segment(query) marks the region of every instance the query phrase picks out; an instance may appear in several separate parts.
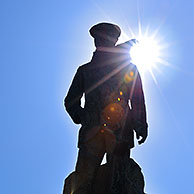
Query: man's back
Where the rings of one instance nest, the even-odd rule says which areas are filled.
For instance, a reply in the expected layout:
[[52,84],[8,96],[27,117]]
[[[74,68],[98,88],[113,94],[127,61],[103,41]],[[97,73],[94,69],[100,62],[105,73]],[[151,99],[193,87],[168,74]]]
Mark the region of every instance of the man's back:
[[[133,147],[132,118],[131,112],[128,105],[128,101],[130,100],[132,88],[134,82],[136,71],[137,71],[134,65],[130,63],[129,54],[122,54],[115,52],[106,52],[96,51],[93,56],[91,62],[86,64],[79,67],[75,77],[72,84],[72,89],[70,88],[69,92],[66,98],[66,106],[68,111],[68,104],[73,105],[69,109],[69,113],[74,116],[73,112],[77,111],[77,119],[75,116],[73,119],[79,121],[82,125],[79,136],[79,143],[87,140],[95,135],[99,131],[102,126],[112,130],[120,130],[119,135],[122,129],[123,133],[127,132],[127,137],[129,142],[129,147]],[[80,105],[80,99],[83,93],[85,93],[85,105],[84,109],[77,110]]]

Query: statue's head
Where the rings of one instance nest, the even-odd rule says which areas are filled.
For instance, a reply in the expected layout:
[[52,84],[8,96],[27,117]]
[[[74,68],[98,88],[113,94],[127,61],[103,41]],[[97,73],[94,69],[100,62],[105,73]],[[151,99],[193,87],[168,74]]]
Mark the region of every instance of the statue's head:
[[94,38],[94,42],[96,47],[111,47],[115,45],[118,40],[119,37],[121,33],[120,27],[114,24],[108,23],[101,23],[94,25],[89,31],[91,36]]

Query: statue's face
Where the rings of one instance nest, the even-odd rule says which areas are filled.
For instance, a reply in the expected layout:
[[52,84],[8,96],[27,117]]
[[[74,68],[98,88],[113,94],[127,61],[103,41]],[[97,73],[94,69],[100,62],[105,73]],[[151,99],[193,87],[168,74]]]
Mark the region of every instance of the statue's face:
[[115,46],[115,45],[118,40],[118,38],[114,38],[110,36],[107,35],[106,37],[102,37],[102,38],[95,39],[95,43],[96,47],[102,46],[103,47],[111,47]]

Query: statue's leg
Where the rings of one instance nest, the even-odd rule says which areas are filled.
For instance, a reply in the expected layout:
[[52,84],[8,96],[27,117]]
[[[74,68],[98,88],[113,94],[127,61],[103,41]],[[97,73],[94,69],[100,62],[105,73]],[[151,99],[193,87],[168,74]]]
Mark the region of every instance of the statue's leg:
[[[122,142],[115,142],[114,150],[113,150],[108,147],[110,144],[111,140],[110,136],[106,136],[106,142],[107,152],[108,171],[108,175],[109,179],[107,180],[108,184],[108,185],[106,193],[109,194],[127,194],[126,190],[125,179],[124,180],[126,166],[128,161],[130,157],[130,149],[128,149],[128,145],[126,144],[122,144]],[[110,149],[110,153],[109,151]]]
[[103,134],[98,133],[97,135],[87,142],[81,145],[79,150],[77,162],[76,167],[76,188],[74,194],[91,194],[94,178],[100,165],[103,158],[105,152],[104,139]]

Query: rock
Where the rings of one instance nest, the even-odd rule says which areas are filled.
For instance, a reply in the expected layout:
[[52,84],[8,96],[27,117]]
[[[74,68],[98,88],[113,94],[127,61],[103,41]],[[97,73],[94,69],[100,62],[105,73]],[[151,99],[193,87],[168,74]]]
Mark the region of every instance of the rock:
[[[93,190],[91,194],[105,194],[109,193],[114,194],[145,194],[144,191],[144,178],[140,167],[133,159],[129,158],[128,159],[124,161],[119,159],[120,160],[115,161],[114,168],[111,165],[111,173],[110,170],[110,165],[112,164],[107,163],[103,165],[100,166],[95,180],[95,185],[93,186]],[[76,172],[72,172],[65,180],[63,192],[63,194],[73,194],[75,190],[75,178]],[[79,192],[77,189],[76,193],[80,194],[84,193],[80,190]],[[83,180],[79,180],[80,185]]]

